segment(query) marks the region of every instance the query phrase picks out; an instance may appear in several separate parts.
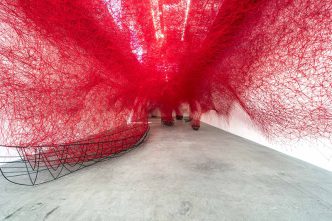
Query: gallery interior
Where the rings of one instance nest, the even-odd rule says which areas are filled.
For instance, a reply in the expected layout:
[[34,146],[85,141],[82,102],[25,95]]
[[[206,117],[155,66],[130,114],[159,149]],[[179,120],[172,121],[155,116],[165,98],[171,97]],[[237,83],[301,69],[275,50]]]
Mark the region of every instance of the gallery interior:
[[224,220],[332,220],[332,4],[328,1],[299,0],[14,0],[0,0],[0,220],[141,220],[145,221]]

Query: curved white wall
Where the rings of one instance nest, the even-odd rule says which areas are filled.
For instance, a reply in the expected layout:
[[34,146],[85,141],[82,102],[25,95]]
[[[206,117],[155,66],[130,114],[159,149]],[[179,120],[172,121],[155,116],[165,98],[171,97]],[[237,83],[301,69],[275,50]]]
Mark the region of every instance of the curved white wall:
[[224,130],[239,136],[255,142],[278,151],[291,156],[302,160],[327,170],[332,171],[332,144],[328,141],[324,140],[308,141],[308,140],[289,142],[289,141],[282,143],[280,142],[270,141],[261,134],[260,131],[255,128],[249,118],[246,114],[238,105],[234,105],[228,124],[225,120],[220,119],[214,112],[211,112],[203,115],[202,121],[206,123]]

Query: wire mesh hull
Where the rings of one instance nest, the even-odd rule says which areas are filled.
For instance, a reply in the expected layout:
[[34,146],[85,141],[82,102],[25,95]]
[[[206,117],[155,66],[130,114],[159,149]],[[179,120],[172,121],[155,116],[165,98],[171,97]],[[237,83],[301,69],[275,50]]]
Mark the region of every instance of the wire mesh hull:
[[145,139],[149,131],[149,127],[147,123],[142,122],[128,125],[98,134],[91,136],[86,139],[66,144],[47,146],[21,147],[8,147],[15,152],[9,156],[0,156],[0,170],[5,179],[15,184],[31,186],[46,183],[57,179],[84,168],[92,165],[98,162],[118,156],[140,145]]

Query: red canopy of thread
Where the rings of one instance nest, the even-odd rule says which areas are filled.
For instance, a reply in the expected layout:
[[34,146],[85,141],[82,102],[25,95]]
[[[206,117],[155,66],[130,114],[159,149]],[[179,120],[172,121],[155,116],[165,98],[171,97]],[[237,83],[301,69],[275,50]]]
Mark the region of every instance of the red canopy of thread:
[[0,140],[3,145],[20,145],[27,146],[66,143],[85,138],[132,122],[146,122],[149,111],[158,108],[166,119],[184,103],[190,106],[192,116],[198,120],[203,113],[213,110],[221,117],[228,117],[235,102],[245,111],[258,128],[267,135],[294,139],[307,136],[332,138],[332,4],[328,1],[302,0],[81,0],[1,0],[0,5]]

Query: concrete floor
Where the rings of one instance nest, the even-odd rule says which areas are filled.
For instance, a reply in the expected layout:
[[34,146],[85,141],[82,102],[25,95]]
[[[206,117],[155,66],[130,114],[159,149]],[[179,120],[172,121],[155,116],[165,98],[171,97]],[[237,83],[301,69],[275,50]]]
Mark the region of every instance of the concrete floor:
[[28,187],[11,184],[0,177],[0,219],[7,220],[123,220],[172,220],[191,220],[256,220],[332,220],[332,173],[323,170],[213,127],[203,124],[200,131],[193,131],[187,123],[177,122],[175,127],[162,127],[158,120],[153,120],[149,137],[142,146],[120,157],[105,161],[50,183],[34,187]]

